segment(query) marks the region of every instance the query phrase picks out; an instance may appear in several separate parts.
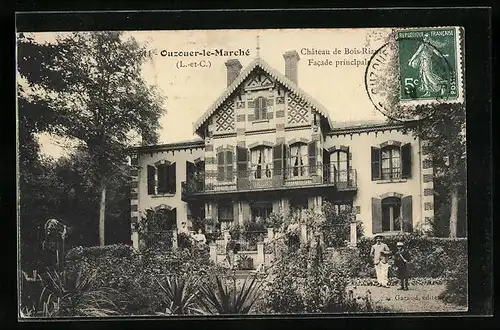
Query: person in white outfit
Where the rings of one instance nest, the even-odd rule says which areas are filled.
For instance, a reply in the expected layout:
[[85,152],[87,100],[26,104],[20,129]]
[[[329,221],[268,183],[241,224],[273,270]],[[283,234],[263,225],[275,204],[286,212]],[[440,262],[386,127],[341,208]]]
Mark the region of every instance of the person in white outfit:
[[372,245],[370,254],[373,258],[374,266],[375,268],[378,285],[384,287],[388,287],[388,254],[390,254],[390,250],[386,244],[382,242],[382,236],[378,235],[375,237],[376,243]]

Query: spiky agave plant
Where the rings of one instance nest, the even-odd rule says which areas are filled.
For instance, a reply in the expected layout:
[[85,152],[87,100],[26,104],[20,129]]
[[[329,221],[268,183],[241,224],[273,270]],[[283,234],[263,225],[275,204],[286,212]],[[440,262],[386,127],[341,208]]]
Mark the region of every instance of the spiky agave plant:
[[48,271],[41,279],[44,287],[40,295],[40,303],[43,317],[90,316],[99,317],[113,315],[117,314],[117,306],[110,298],[113,293],[112,289],[108,288],[92,289],[92,283],[96,275],[96,271],[90,272],[80,269],[77,273],[64,271],[60,272],[54,271]]
[[163,285],[156,277],[155,280],[165,295],[164,304],[165,302],[165,312],[158,313],[156,314],[161,316],[168,315],[200,314],[204,311],[199,310],[196,305],[196,298],[198,294],[198,290],[197,287],[198,281],[191,277],[183,278],[176,276],[166,276]]
[[214,314],[248,314],[255,302],[260,298],[261,292],[261,282],[254,277],[249,281],[247,277],[242,285],[238,286],[235,279],[230,280],[232,285],[228,283],[228,279],[219,276],[215,276],[213,285],[202,286],[200,289],[201,294],[199,300],[200,305],[204,308],[207,313]]

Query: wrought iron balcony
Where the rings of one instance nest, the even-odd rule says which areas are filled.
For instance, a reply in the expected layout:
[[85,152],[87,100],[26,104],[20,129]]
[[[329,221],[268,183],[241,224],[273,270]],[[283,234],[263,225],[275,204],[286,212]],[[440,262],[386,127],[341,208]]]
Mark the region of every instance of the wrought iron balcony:
[[320,186],[325,187],[329,186],[334,187],[338,190],[357,190],[357,185],[356,170],[352,169],[348,170],[337,170],[332,164],[319,164],[304,166],[294,166],[284,169],[273,169],[271,165],[263,166],[256,166],[250,170],[244,171],[227,171],[223,172],[213,171],[205,171],[195,173],[189,176],[185,182],[182,182],[182,195],[185,196],[221,192],[267,190],[284,189],[300,187],[311,187]]

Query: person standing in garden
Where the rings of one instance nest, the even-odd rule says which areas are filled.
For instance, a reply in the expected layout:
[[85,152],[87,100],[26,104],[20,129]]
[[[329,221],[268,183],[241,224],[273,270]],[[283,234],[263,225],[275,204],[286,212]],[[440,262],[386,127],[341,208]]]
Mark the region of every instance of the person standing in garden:
[[382,236],[378,235],[374,237],[376,242],[371,248],[370,255],[373,257],[374,267],[375,268],[378,285],[384,287],[388,287],[388,266],[387,257],[390,253],[388,246],[382,242]]
[[230,234],[229,233],[227,237],[226,252],[227,260],[230,266],[230,268],[234,268],[235,254],[237,252],[236,249],[237,245],[235,240],[232,238]]
[[394,263],[397,268],[397,275],[400,280],[401,286],[398,290],[408,290],[409,269],[408,265],[411,257],[408,251],[405,247],[403,242],[397,242],[397,250],[394,257]]

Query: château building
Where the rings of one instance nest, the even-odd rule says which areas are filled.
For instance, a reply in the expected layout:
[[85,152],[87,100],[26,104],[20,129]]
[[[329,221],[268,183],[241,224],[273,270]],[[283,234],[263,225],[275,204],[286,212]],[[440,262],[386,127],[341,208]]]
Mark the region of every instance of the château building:
[[131,215],[133,245],[138,245],[137,223],[147,209],[164,209],[166,227],[180,231],[188,231],[194,218],[207,219],[224,229],[234,222],[242,223],[254,217],[265,217],[271,213],[287,212],[291,209],[320,209],[324,201],[329,201],[339,210],[352,209],[363,225],[365,235],[399,233],[427,223],[433,215],[433,172],[431,160],[427,158],[424,143],[405,130],[404,123],[378,122],[341,123],[330,117],[328,109],[299,88],[297,69],[299,55],[295,50],[284,53],[285,75],[270,67],[262,58],[256,58],[244,70],[237,58],[226,61],[227,85],[225,90],[195,123],[193,129],[200,139],[175,143],[134,148],[133,157]]

